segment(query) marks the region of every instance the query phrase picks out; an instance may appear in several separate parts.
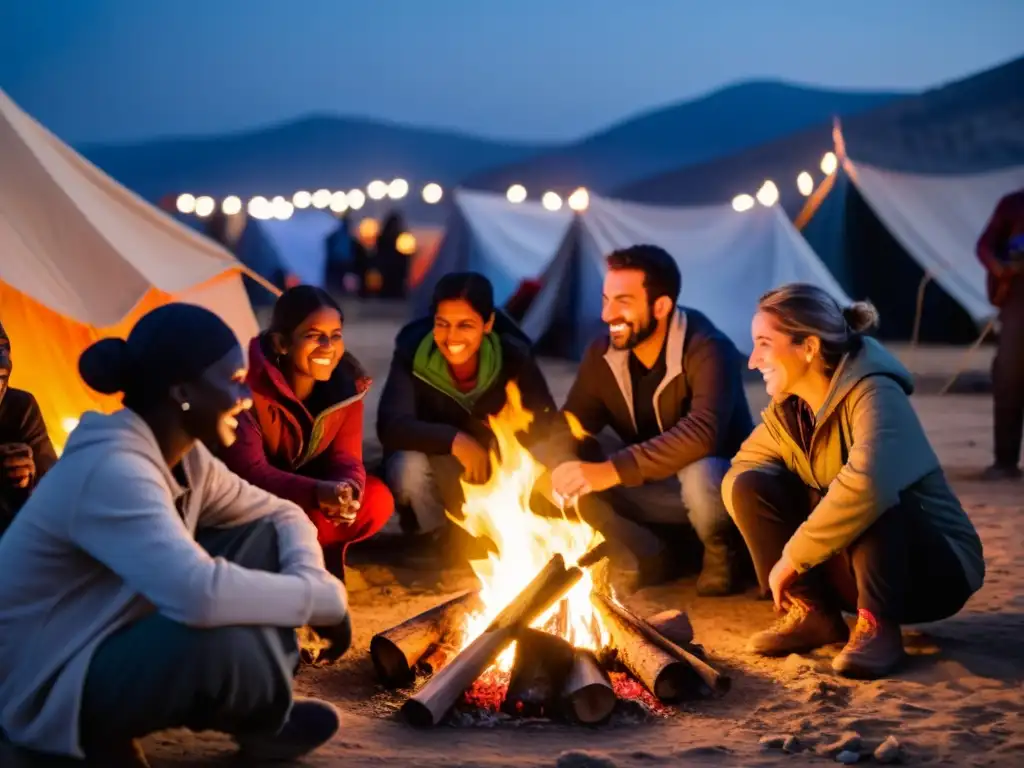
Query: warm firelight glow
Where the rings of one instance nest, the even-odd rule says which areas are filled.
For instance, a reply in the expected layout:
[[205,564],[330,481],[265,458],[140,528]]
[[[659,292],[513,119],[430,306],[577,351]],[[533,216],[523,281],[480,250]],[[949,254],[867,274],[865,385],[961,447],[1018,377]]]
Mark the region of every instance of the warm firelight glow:
[[[575,509],[566,509],[560,517],[543,517],[532,513],[529,502],[534,486],[545,470],[518,441],[516,434],[525,430],[533,420],[533,415],[524,409],[518,388],[510,382],[506,407],[490,422],[499,449],[491,457],[492,474],[489,480],[481,485],[463,484],[465,499],[463,519],[451,518],[472,535],[489,539],[499,552],[490,553],[487,560],[471,561],[471,565],[481,584],[481,595],[485,608],[468,620],[464,641],[464,648],[481,634],[502,609],[512,601],[556,554],[561,554],[569,566],[602,540],[601,535],[579,518]],[[593,585],[590,569],[584,569],[583,577],[566,596],[569,606],[566,639],[578,647],[598,649],[607,642],[605,631],[590,600]],[[514,643],[496,660],[496,668],[509,672],[514,660]],[[533,623],[535,627],[543,627],[559,610],[558,603]]]

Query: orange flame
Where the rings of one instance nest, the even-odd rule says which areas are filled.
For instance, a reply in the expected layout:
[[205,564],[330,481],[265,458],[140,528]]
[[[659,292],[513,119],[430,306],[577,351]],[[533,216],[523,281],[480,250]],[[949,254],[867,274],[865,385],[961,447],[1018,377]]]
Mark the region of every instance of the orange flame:
[[[497,550],[485,560],[470,561],[480,584],[484,609],[468,618],[464,646],[476,639],[504,607],[509,604],[554,555],[561,554],[568,565],[574,563],[590,549],[602,541],[601,535],[581,519],[575,510],[563,510],[562,516],[546,517],[535,514],[530,507],[531,494],[544,469],[520,443],[516,434],[526,430],[534,420],[532,414],[524,409],[518,387],[512,382],[507,387],[507,403],[500,413],[488,420],[497,442],[497,451],[491,453],[491,476],[485,484],[475,485],[463,482],[465,501],[462,520],[448,516],[473,536],[489,538]],[[589,571],[585,568],[583,578],[567,593],[568,617],[566,639],[578,647],[598,649],[606,643],[607,635],[590,599],[593,584]],[[514,657],[514,643],[495,662],[500,670],[509,671]],[[532,626],[544,627],[558,608],[557,604],[536,620]],[[578,420],[566,414],[574,434],[573,423],[584,434]]]

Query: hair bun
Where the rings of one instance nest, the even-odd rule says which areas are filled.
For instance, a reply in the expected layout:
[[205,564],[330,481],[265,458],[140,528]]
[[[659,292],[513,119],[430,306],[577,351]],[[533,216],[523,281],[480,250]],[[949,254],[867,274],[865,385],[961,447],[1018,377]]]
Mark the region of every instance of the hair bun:
[[110,395],[125,391],[135,375],[132,357],[125,340],[118,338],[107,338],[94,343],[83,352],[79,360],[79,373],[87,385],[99,393]]
[[880,318],[877,310],[874,305],[867,301],[858,301],[845,308],[842,313],[847,324],[854,333],[863,334],[878,327]]

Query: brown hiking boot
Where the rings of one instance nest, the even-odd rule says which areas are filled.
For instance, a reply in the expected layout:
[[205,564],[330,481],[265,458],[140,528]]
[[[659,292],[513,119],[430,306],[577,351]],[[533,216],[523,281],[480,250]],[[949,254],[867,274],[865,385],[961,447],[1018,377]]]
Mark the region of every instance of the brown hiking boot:
[[849,636],[849,631],[840,613],[809,605],[794,599],[786,613],[775,622],[771,627],[752,636],[748,642],[748,651],[765,656],[784,656],[794,653],[803,653],[826,645],[846,641]]
[[858,620],[849,641],[841,652],[834,659],[832,665],[834,672],[847,677],[867,679],[873,679],[885,676],[903,660],[904,651],[900,626],[896,622],[880,621],[868,610],[861,608],[858,612]]

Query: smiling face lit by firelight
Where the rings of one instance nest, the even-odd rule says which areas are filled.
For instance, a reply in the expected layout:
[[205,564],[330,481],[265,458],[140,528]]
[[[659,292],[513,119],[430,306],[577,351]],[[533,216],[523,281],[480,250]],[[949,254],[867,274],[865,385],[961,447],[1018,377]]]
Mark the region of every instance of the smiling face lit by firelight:
[[284,366],[293,373],[319,381],[328,381],[345,353],[342,317],[335,308],[324,306],[311,313],[292,333],[288,339],[276,338],[277,344],[284,359]]
[[464,298],[440,301],[435,312],[433,334],[435,343],[448,364],[457,367],[471,362],[479,352],[484,336],[492,330],[495,317],[483,318]]
[[814,361],[821,343],[817,337],[809,337],[799,342],[780,330],[771,314],[760,310],[755,314],[752,324],[752,335],[754,347],[747,366],[752,370],[758,370],[762,375],[767,393],[774,399],[781,399],[793,393],[807,377],[815,372]]

